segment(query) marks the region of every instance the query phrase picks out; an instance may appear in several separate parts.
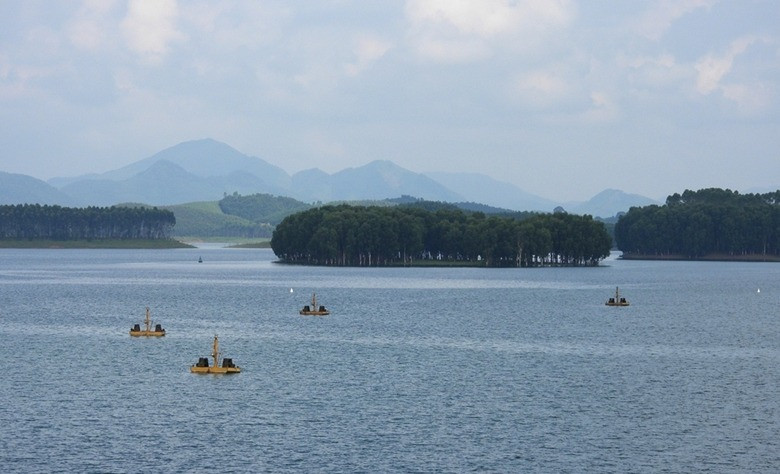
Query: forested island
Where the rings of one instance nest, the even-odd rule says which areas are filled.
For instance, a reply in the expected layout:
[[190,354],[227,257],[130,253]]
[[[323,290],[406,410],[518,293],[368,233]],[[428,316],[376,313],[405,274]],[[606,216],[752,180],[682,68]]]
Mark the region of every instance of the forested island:
[[591,217],[558,213],[552,214],[518,213],[522,218],[488,216],[480,212],[469,212],[451,208],[428,210],[420,206],[406,205],[387,207],[338,205],[317,207],[288,216],[277,227],[272,236],[271,247],[281,262],[314,265],[351,266],[386,266],[446,264],[498,267],[573,266],[595,266],[610,253],[611,240],[604,225]]
[[617,245],[625,258],[742,260],[780,261],[780,191],[763,194],[740,194],[735,191],[710,188],[697,191],[688,190],[669,196],[663,206],[656,205],[632,208],[617,221],[614,232]]
[[[171,211],[152,207],[124,207],[120,206],[75,208],[63,207],[56,205],[21,204],[19,205],[0,205],[0,244],[20,243],[12,246],[31,246],[30,242],[61,242],[63,246],[81,246],[64,244],[75,242],[94,242],[98,241],[125,242],[130,246],[137,247],[139,241],[154,241],[156,247],[165,246],[162,242],[172,242],[170,235],[175,222],[175,216]],[[123,245],[115,243],[109,246],[119,247]]]

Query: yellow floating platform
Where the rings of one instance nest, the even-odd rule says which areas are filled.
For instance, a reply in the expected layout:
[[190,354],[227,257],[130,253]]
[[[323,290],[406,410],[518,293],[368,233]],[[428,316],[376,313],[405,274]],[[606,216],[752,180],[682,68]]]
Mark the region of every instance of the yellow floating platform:
[[217,335],[214,336],[212,355],[214,362],[210,367],[208,357],[200,357],[197,363],[192,365],[190,368],[190,373],[207,374],[225,374],[240,373],[241,371],[240,367],[234,364],[231,358],[223,358],[220,365],[220,355]]
[[139,337],[158,337],[165,336],[165,331],[160,324],[157,324],[154,329],[151,328],[152,324],[150,317],[150,311],[148,307],[146,307],[145,329],[141,329],[140,324],[135,324],[133,328],[129,332],[130,336]]
[[616,287],[616,291],[614,297],[607,300],[605,304],[608,306],[629,306],[629,302],[624,297],[620,297],[618,287]]
[[313,293],[312,297],[311,306],[305,305],[299,312],[299,314],[304,315],[308,315],[319,316],[328,315],[331,313],[323,306],[317,306],[316,298],[316,294]]

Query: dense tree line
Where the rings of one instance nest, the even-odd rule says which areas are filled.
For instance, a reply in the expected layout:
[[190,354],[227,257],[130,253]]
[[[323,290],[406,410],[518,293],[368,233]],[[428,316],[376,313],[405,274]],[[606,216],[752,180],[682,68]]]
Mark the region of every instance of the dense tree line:
[[72,208],[55,205],[21,204],[21,205],[0,205],[0,239],[13,240],[47,239],[52,240],[132,239],[168,239],[175,222],[174,214],[170,211],[156,208],[138,207],[98,207]]
[[528,211],[514,211],[472,202],[464,202],[452,203],[436,201],[429,201],[421,199],[416,199],[413,201],[402,203],[407,207],[411,207],[423,209],[433,212],[443,210],[449,211],[460,210],[470,213],[482,213],[490,216],[511,218],[518,220],[523,220],[538,214],[538,212]]
[[472,213],[448,208],[431,211],[415,206],[376,207],[340,205],[315,208],[288,216],[275,229],[271,243],[272,248],[281,261],[319,265],[368,266],[412,264],[420,259],[479,262],[488,266],[595,265],[610,253],[611,240],[602,223],[595,221],[590,217],[565,214],[533,214],[522,220],[504,217],[488,216],[479,212]]
[[627,255],[666,256],[680,256],[693,259],[711,255],[745,256],[750,255],[780,255],[780,191],[763,194],[740,194],[735,191],[710,188],[697,191],[687,190],[681,194],[677,193],[668,197],[665,204],[631,208],[615,225],[615,238],[619,249]]

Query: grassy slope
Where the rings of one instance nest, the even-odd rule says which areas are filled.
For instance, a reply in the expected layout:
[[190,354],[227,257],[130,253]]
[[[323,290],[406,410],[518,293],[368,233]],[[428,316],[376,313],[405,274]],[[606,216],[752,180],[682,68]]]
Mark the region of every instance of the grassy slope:
[[177,222],[173,232],[175,236],[194,236],[199,238],[214,237],[235,237],[240,235],[242,230],[254,228],[256,224],[246,219],[225,214],[221,210],[217,201],[207,201],[168,206],[164,207],[174,213]]

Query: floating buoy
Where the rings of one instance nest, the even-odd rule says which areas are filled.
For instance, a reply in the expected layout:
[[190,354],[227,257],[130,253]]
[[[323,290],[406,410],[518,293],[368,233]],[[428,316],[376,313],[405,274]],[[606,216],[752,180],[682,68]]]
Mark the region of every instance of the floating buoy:
[[760,293],[760,289],[761,288],[757,289],[757,293]]
[[292,287],[291,289],[290,287],[290,293],[293,293],[294,292]]

